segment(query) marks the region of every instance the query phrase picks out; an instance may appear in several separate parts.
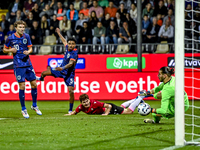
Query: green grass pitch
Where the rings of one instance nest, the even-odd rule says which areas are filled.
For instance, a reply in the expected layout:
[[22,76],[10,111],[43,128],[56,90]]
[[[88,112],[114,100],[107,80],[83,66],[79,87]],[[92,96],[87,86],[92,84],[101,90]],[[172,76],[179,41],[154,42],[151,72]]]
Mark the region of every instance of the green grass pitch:
[[[39,101],[38,105],[43,114],[42,116],[38,116],[34,111],[30,109],[31,103],[30,101],[26,101],[26,105],[30,118],[28,119],[24,119],[20,110],[20,102],[0,102],[0,118],[7,118],[0,120],[0,150],[18,150],[16,149],[25,150],[70,150],[134,150],[157,150],[172,146],[174,145],[174,119],[162,119],[160,124],[147,124],[143,123],[143,119],[148,118],[152,118],[151,114],[148,116],[140,116],[136,111],[131,115],[111,115],[107,116],[95,115],[87,115],[83,113],[73,116],[64,116],[68,109],[68,101]],[[155,108],[160,107],[160,101],[145,101]],[[194,150],[200,149],[200,147],[190,146],[186,146],[178,149]],[[119,106],[124,101],[109,101]],[[200,116],[200,110],[198,109],[193,112]],[[79,105],[79,101],[75,101],[74,108],[75,108]],[[200,125],[200,120],[199,119],[195,120],[196,125]],[[186,116],[186,122],[190,122],[192,119]],[[196,106],[200,106],[200,101],[195,101]],[[200,134],[199,129],[195,129],[195,133]],[[186,131],[190,131],[192,128],[186,128]],[[188,139],[192,139],[188,135]]]

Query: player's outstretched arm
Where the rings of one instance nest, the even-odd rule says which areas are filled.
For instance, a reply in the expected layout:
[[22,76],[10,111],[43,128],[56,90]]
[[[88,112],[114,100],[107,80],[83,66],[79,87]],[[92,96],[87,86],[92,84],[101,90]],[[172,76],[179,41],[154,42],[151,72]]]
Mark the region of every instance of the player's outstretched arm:
[[76,111],[74,111],[68,114],[63,115],[65,116],[76,115],[77,114]]
[[75,62],[74,60],[70,60],[70,62],[66,65],[62,67],[56,67],[55,70],[59,71],[63,71],[62,70],[70,68]]
[[106,107],[106,110],[104,114],[101,115],[108,115],[110,113],[112,106],[113,105],[107,104],[105,102],[104,107],[105,109]]
[[62,42],[66,47],[67,43],[67,42],[63,36],[61,35],[60,30],[59,28],[56,28],[56,31],[60,38]]

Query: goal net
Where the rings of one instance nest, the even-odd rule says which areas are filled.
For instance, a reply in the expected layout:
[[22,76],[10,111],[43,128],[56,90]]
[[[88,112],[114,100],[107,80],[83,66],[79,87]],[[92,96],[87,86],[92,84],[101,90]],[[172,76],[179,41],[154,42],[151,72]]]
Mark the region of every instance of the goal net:
[[[175,105],[175,145],[186,145],[190,144],[199,145],[200,139],[200,79],[200,23],[200,19],[198,19],[200,16],[200,1],[196,0],[176,0],[176,10],[175,41],[175,72],[176,76]],[[184,113],[184,99],[183,97],[184,89],[187,93],[190,101],[189,105],[189,109]]]
[[[191,101],[190,102],[189,109],[185,114],[185,139],[188,145],[190,140],[193,144],[194,144],[199,141],[200,141],[200,105],[198,100],[200,100],[200,73],[199,75],[200,69],[200,57],[196,54],[200,53],[200,39],[199,41],[200,33],[200,18],[199,20],[200,12],[200,1],[188,0],[186,0],[185,17],[185,38],[184,36],[185,44],[185,89],[188,93],[188,97]],[[192,54],[190,55],[186,54],[188,53]],[[189,9],[190,7],[191,5],[191,9]]]

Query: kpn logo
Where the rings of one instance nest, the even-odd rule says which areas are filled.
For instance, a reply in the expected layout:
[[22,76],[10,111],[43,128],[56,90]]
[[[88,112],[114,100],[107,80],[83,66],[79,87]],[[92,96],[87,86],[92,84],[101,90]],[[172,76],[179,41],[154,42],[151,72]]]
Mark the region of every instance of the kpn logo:
[[[136,69],[138,68],[138,64],[137,57],[108,57],[107,60],[107,69]],[[142,68],[143,70],[146,66],[146,62],[144,57],[142,57]]]

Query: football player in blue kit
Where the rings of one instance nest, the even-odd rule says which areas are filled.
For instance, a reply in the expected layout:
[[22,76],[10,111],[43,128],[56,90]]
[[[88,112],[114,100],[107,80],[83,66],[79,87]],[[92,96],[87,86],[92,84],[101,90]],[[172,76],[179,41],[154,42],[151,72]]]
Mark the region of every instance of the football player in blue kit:
[[7,39],[4,46],[3,52],[5,53],[9,53],[9,52],[13,53],[14,71],[15,76],[17,81],[19,85],[19,97],[22,109],[22,113],[23,117],[28,118],[29,118],[26,107],[25,106],[25,79],[30,82],[31,86],[32,104],[31,109],[35,110],[38,115],[42,115],[41,111],[38,109],[37,102],[37,89],[36,78],[35,74],[29,55],[32,51],[32,45],[29,34],[24,33],[24,32],[26,24],[24,21],[16,21],[14,24],[16,31],[16,33],[14,33],[10,36]]
[[75,48],[76,44],[76,40],[73,38],[68,38],[67,42],[64,37],[61,35],[59,27],[58,29],[57,27],[56,31],[58,34],[62,42],[65,46],[66,49],[62,64],[54,69],[53,69],[49,66],[48,65],[47,70],[42,72],[41,77],[40,77],[36,79],[39,80],[43,81],[45,76],[54,76],[55,78],[59,77],[64,79],[66,85],[67,85],[70,97],[69,101],[70,101],[69,105],[69,109],[68,113],[71,113],[73,108],[74,98],[74,85],[75,69],[76,63],[78,59],[78,50]]

